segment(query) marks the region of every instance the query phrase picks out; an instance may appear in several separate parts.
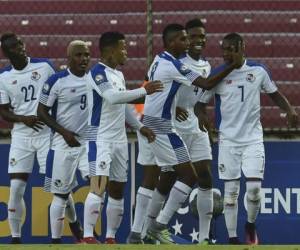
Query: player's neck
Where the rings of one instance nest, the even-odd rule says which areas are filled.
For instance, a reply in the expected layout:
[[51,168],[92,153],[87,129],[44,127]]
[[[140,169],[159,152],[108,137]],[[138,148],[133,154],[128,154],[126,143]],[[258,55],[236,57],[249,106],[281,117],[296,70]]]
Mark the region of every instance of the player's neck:
[[118,65],[113,59],[112,57],[102,57],[101,56],[100,61],[111,68],[115,69]]
[[24,59],[26,60],[17,60],[11,59],[10,61],[14,69],[18,70],[22,70],[27,66],[28,62],[28,58]]
[[173,51],[172,49],[166,49],[167,52],[177,59],[179,58],[181,54],[176,52],[177,51]]
[[69,68],[70,72],[74,75],[78,77],[83,77],[84,76],[86,72],[84,71],[77,71],[72,68]]
[[197,61],[200,59],[201,55],[202,54],[197,54],[193,53],[190,51],[189,50],[188,54],[191,58]]

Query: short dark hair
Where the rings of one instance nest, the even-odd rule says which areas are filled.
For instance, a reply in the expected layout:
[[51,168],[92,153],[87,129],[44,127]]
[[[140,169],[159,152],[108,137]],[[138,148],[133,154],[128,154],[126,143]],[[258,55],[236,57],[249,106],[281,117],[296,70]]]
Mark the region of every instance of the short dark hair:
[[5,40],[6,41],[9,39],[14,37],[17,38],[17,35],[15,33],[9,32],[4,33],[2,34],[0,39],[1,43],[1,48],[4,52],[7,48],[5,44]]
[[236,46],[237,46],[239,42],[242,44],[244,43],[244,39],[243,38],[240,34],[236,33],[230,33],[226,35],[225,35],[223,39],[223,40],[227,40],[229,41]]
[[102,34],[99,40],[99,47],[100,51],[102,51],[106,48],[109,47],[113,47],[117,45],[120,40],[124,40],[125,38],[125,37],[122,33],[118,32],[106,32]]
[[175,32],[181,31],[186,29],[182,25],[175,23],[172,24],[170,24],[165,27],[163,31],[163,35],[162,35],[164,47],[167,47],[168,43],[170,39],[170,36]]
[[189,20],[185,25],[185,29],[188,30],[192,28],[198,28],[198,27],[206,29],[205,28],[205,27],[202,21],[198,18],[196,18]]

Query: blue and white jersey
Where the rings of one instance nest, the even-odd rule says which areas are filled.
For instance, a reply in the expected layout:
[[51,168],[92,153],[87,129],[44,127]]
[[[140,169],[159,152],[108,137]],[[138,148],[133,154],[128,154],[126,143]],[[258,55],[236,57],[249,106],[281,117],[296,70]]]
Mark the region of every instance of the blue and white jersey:
[[148,76],[151,81],[158,80],[162,82],[164,88],[162,92],[158,92],[151,95],[147,95],[145,101],[143,124],[152,129],[157,133],[170,133],[175,131],[174,123],[176,103],[176,94],[181,85],[185,85],[190,86],[195,79],[201,75],[192,71],[184,64],[167,52],[164,52],[156,56],[148,72]]
[[[55,71],[51,63],[46,59],[28,58],[28,63],[24,69],[20,70],[15,69],[11,66],[6,67],[0,71],[0,104],[10,104],[13,109],[13,112],[17,115],[25,115],[23,116],[37,115],[37,109],[39,100],[39,96],[44,83]],[[14,123],[12,131],[12,136],[25,137],[32,137],[49,135],[50,131],[48,127],[46,126],[38,132],[27,126],[23,123]]]
[[[54,117],[58,124],[70,131],[77,133],[80,136],[76,139],[83,145],[85,143],[85,139],[88,123],[88,114],[87,91],[87,75],[82,77],[78,77],[73,74],[67,69],[66,69],[51,76],[46,82],[43,87],[40,99],[40,103],[51,108],[52,116]],[[69,147],[60,133],[55,132],[52,139],[51,146],[52,149],[68,149]]]
[[122,72],[116,69],[111,68],[105,64],[98,62],[90,71],[88,75],[89,81],[89,88],[91,89],[88,93],[88,101],[91,105],[89,107],[89,124],[91,128],[90,135],[90,140],[93,140],[107,142],[127,142],[127,138],[125,124],[125,112],[126,104],[110,104],[102,95],[106,90],[113,89],[119,91],[126,91],[125,80]]
[[[222,80],[220,84],[210,91],[206,91],[201,98],[201,102],[208,103],[210,98],[215,95],[216,125],[219,132],[219,140],[222,145],[234,146],[255,144],[263,142],[263,132],[260,120],[260,92],[273,93],[277,91],[277,87],[273,81],[270,74],[264,65],[254,61],[246,60],[244,64],[241,68],[233,70],[229,75]],[[212,71],[212,75],[224,67],[224,65]]]
[[[196,103],[200,101],[200,97],[204,94],[202,89],[196,86],[181,86],[178,91],[177,95],[178,97],[177,102],[177,106],[181,107],[188,111],[188,117],[186,121],[179,122],[175,119],[175,126],[177,131],[181,134],[193,134],[201,132],[200,128],[199,130],[198,119],[194,112],[194,107]],[[189,54],[185,54],[181,57],[180,61],[186,65],[192,70],[199,73],[203,78],[207,78],[210,73],[211,69],[209,62],[203,59],[195,60],[188,55]]]

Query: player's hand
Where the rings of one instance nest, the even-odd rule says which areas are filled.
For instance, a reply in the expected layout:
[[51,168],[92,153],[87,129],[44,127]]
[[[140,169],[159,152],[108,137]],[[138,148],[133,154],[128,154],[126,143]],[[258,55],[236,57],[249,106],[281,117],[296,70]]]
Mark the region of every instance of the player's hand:
[[176,107],[176,120],[179,122],[186,121],[188,117],[188,111],[180,107]]
[[288,122],[288,126],[292,128],[297,128],[298,122],[298,115],[296,111],[294,110],[291,111],[293,112],[287,113]]
[[23,123],[27,126],[33,129],[38,132],[39,130],[43,129],[43,127],[45,124],[36,116],[30,115],[32,116],[23,116],[22,119]]
[[237,45],[237,47],[236,47],[232,45],[232,51],[234,51],[232,55],[232,60],[233,60],[232,62],[235,68],[239,68],[243,65],[244,59],[244,57],[243,44],[239,41]]
[[80,136],[79,135],[71,131],[65,130],[62,134],[63,137],[67,144],[71,147],[78,147],[82,145],[77,141],[76,136]]
[[159,81],[150,81],[152,82],[147,82],[144,86],[145,89],[147,93],[147,95],[150,95],[156,92],[161,92],[163,89],[163,84]]
[[151,143],[155,140],[156,136],[152,130],[147,127],[143,126],[140,130],[140,133],[147,138],[149,143]]

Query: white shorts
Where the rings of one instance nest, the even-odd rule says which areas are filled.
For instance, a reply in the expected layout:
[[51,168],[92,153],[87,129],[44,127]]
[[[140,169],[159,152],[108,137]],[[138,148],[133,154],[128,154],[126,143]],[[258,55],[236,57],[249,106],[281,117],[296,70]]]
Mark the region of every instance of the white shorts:
[[69,150],[56,150],[50,149],[48,153],[46,169],[46,173],[44,186],[44,190],[48,192],[55,193],[65,194],[70,192],[78,185],[76,177],[76,173],[77,169],[81,172],[81,176],[85,179],[87,178],[89,174],[87,153],[86,146],[79,147],[73,148]]
[[219,178],[224,180],[228,180],[237,179],[241,177],[241,170],[246,178],[258,178],[263,179],[264,174],[265,162],[265,157],[264,146],[262,142],[257,144],[250,145],[244,146],[225,146],[219,145],[219,153],[218,166]]
[[181,136],[187,147],[192,162],[196,162],[204,160],[212,160],[212,152],[209,139],[208,133],[204,132],[200,132],[202,133],[192,134],[181,134]]
[[99,142],[89,141],[89,150],[88,155],[90,176],[109,176],[109,180],[113,181],[122,182],[127,182],[128,166],[128,142]]
[[156,164],[157,165],[161,167],[168,166],[174,166],[183,163],[190,162],[190,157],[186,146],[184,142],[180,136],[176,133],[171,133],[167,134],[156,134],[156,138],[154,142],[150,143],[147,144],[150,145],[151,150],[153,153]]
[[139,148],[137,162],[142,165],[145,166],[156,165],[155,157],[150,145],[146,137],[142,136],[139,131],[137,131],[138,145]]
[[9,155],[8,173],[31,173],[33,169],[34,161],[36,154],[39,165],[39,172],[43,174],[45,173],[46,165],[46,160],[49,149],[50,143],[50,133],[48,136],[28,138],[24,138],[12,137],[10,150]]

